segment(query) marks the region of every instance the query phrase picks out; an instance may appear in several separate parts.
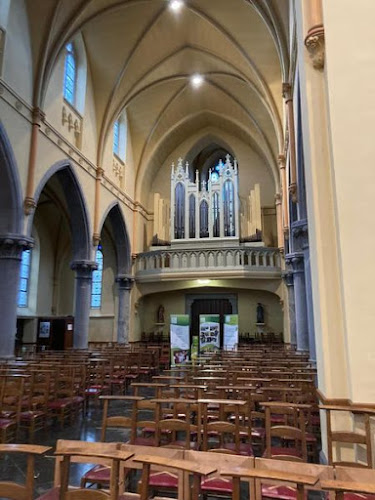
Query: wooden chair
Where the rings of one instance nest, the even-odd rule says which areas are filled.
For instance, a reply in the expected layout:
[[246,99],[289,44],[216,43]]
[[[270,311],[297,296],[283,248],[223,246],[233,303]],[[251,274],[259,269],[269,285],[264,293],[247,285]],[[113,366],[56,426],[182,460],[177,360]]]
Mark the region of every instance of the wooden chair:
[[[54,488],[37,499],[40,500],[55,500],[59,499],[66,500],[115,500],[137,498],[137,496],[122,495],[123,481],[123,475],[120,467],[120,463],[125,461],[132,457],[134,453],[118,449],[120,445],[114,444],[90,443],[58,440],[55,454],[57,458],[55,470],[55,475]],[[71,463],[75,462],[84,463],[94,463],[98,462],[106,464],[110,472],[109,491],[87,489],[82,487],[80,488],[74,488],[69,486],[69,472]]]
[[20,453],[26,455],[27,457],[26,483],[22,485],[13,482],[5,481],[0,481],[0,497],[3,498],[15,500],[32,500],[34,492],[34,464],[35,456],[41,456],[52,448],[42,446],[21,444],[0,444],[0,454],[7,454]]
[[213,465],[202,465],[192,461],[186,460],[172,460],[154,456],[141,455],[134,458],[134,460],[143,464],[142,477],[140,487],[140,500],[149,500],[150,482],[150,475],[151,465],[161,466],[172,471],[180,471],[189,475],[192,475],[193,479],[192,485],[190,491],[190,483],[186,477],[186,474],[182,474],[182,481],[178,481],[179,497],[181,499],[181,490],[183,494],[182,498],[189,498],[192,500],[199,500],[201,492],[201,478],[206,477],[216,472],[217,468]]
[[[264,458],[275,458],[281,460],[290,460],[307,462],[307,451],[305,425],[305,418],[300,406],[281,402],[268,402],[261,405],[265,407],[266,423],[266,449],[264,453]],[[278,425],[272,425],[272,415],[281,415],[283,419],[282,423]],[[274,440],[278,440],[278,445],[274,446]]]
[[[325,405],[319,407],[326,412],[327,424],[328,458],[329,464],[356,467],[372,468],[372,445],[371,424],[370,419],[375,416],[375,410],[362,407],[358,407]],[[332,430],[332,414],[340,413],[352,418],[358,417],[362,419],[364,428],[363,431]],[[342,445],[351,447],[351,452],[353,456],[353,460],[342,460],[340,456]],[[364,448],[363,461],[357,461],[356,454],[362,446]],[[334,448],[336,448],[336,455],[334,458]]]
[[375,496],[375,471],[373,470],[339,466],[334,468],[334,477],[321,477],[320,482],[320,489],[333,493],[336,500],[374,500]]

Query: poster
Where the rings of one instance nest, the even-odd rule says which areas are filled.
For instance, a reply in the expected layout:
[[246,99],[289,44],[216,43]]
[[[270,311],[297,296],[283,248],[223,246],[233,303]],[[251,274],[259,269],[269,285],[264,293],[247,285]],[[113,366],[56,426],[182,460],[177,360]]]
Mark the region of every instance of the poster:
[[41,321],[39,325],[39,338],[49,338],[50,336],[50,327],[51,323],[48,321]]
[[239,340],[238,325],[238,315],[224,315],[224,350],[233,350],[231,351],[237,350]]
[[170,331],[171,353],[171,365],[175,366],[178,364],[182,364],[189,360],[190,340],[190,332],[189,315],[171,315],[170,322]]
[[200,315],[200,352],[216,350],[220,348],[220,316],[216,314],[214,315]]

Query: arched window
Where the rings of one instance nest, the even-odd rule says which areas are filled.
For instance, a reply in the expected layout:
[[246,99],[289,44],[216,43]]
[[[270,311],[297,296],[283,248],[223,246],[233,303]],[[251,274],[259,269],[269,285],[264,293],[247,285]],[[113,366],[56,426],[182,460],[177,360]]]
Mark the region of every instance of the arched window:
[[189,238],[195,238],[196,226],[196,214],[195,197],[192,193],[189,198]]
[[208,218],[208,203],[205,201],[203,201],[200,206],[200,237],[202,238],[209,237]]
[[31,249],[22,251],[22,255],[20,271],[20,277],[18,295],[18,307],[24,308],[28,307],[28,296],[30,275],[31,261]]
[[127,117],[124,109],[115,122],[113,128],[113,153],[118,157],[124,162],[126,161],[127,151],[127,142],[128,130]]
[[66,46],[65,57],[64,82],[64,86],[63,91],[64,97],[71,105],[75,105],[76,97],[77,70],[76,57],[73,42],[69,42]]
[[120,136],[120,127],[119,120],[116,120],[114,124],[113,131],[113,152],[118,156],[119,156],[119,152]]
[[185,188],[182,183],[178,183],[175,189],[175,239],[181,239],[185,238]]
[[234,193],[234,188],[233,183],[229,180],[227,180],[224,185],[223,190],[224,219],[224,236],[235,236],[235,226]]
[[220,225],[219,204],[219,195],[216,191],[213,195],[212,205],[213,219],[213,236],[215,237],[219,237],[220,235]]
[[98,269],[94,271],[93,270],[92,279],[91,304],[91,308],[99,309],[101,307],[102,293],[103,269],[103,254],[100,244],[97,250],[95,259],[98,265]]

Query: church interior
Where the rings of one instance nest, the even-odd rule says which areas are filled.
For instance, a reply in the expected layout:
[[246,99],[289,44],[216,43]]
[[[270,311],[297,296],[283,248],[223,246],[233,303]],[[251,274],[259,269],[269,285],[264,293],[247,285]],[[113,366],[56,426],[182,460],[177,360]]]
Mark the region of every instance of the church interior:
[[374,446],[375,388],[371,378],[375,368],[375,313],[372,291],[375,275],[372,247],[375,142],[370,137],[375,117],[374,81],[375,77],[375,4],[369,0],[55,0],[0,0],[0,498],[33,500],[260,499],[300,500],[307,498],[358,500],[375,498]]

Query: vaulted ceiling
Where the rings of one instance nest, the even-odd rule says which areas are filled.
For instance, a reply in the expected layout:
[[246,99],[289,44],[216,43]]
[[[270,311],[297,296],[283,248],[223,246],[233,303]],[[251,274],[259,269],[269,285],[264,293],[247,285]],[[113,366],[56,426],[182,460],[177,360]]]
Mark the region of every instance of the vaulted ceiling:
[[[138,180],[151,176],[150,165],[180,143],[183,137],[204,127],[216,126],[238,136],[243,136],[263,157],[277,175],[277,156],[282,146],[282,109],[281,82],[286,80],[289,71],[288,52],[288,16],[289,0],[185,0],[183,7],[177,12],[171,9],[170,0],[27,0],[31,34],[35,80],[34,105],[42,106],[49,80],[58,56],[68,40],[80,31],[83,37],[93,82],[98,136],[98,163],[102,158],[106,139],[119,113],[125,106],[131,128],[134,160]],[[204,75],[204,82],[199,89],[192,87],[190,77],[196,73]]]

